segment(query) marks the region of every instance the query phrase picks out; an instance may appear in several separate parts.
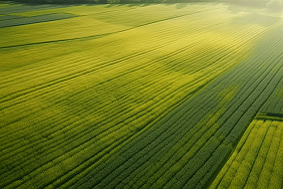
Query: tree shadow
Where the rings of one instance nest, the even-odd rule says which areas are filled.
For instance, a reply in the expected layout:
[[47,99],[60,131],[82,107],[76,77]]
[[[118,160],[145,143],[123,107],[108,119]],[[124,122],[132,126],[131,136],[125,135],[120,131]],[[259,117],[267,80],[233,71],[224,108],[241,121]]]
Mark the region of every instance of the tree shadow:
[[137,2],[125,3],[121,3],[115,2],[110,4],[109,4],[104,8],[118,7],[122,6],[135,7],[144,7],[149,6],[154,4],[150,3]]
[[181,9],[186,7],[187,5],[188,7],[188,3],[180,3],[176,4],[176,9]]
[[157,3],[144,2],[140,1],[136,3],[131,3],[127,5],[130,7],[137,7],[135,6],[140,7],[144,7],[156,4]]
[[143,7],[144,7],[152,5],[151,3],[145,3],[140,6]]

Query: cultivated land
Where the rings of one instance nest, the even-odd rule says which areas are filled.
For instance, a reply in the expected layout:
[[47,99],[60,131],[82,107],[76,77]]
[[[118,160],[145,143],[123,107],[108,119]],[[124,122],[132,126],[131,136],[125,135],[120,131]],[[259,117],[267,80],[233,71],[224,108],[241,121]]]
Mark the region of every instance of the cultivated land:
[[268,120],[264,122],[263,120],[254,120],[250,125],[241,140],[233,154],[214,182],[211,188],[278,188],[282,188],[283,174],[282,170],[283,154],[283,137],[282,133],[283,129],[283,121],[274,121]]
[[264,8],[243,7],[234,5],[219,3],[104,5],[26,5],[9,2],[0,2],[0,164],[0,188],[104,188],[216,188],[242,188],[269,187],[278,188],[282,187],[283,147],[283,20],[280,12],[272,12]]

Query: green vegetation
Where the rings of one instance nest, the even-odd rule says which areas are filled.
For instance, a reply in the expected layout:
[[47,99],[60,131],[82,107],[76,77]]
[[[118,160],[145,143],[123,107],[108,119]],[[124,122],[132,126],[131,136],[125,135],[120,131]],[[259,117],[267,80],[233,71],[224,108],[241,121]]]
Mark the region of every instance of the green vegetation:
[[254,120],[250,125],[239,143],[230,159],[225,165],[215,180],[211,187],[212,188],[282,188],[283,174],[282,176],[283,146],[283,139],[282,135],[283,127],[283,122],[273,121],[265,120],[267,121],[258,120]]
[[[14,0],[24,3],[46,4],[129,4],[127,3],[136,4],[142,4],[163,3],[188,3],[219,2],[230,3],[242,5],[255,6],[259,7],[266,6],[273,9],[281,9],[282,7],[282,0]],[[45,5],[41,6],[38,7],[38,8],[47,6]]]
[[14,26],[24,25],[36,23],[52,21],[57,20],[71,18],[75,16],[76,15],[66,14],[52,14],[48,15],[44,15],[29,17],[18,17],[14,15],[8,16],[10,15],[4,16],[0,22],[0,28],[2,28]]
[[276,115],[278,116],[270,115],[273,117],[277,117],[277,119],[283,119],[282,117],[283,111],[283,106],[282,108],[283,100],[283,79],[282,79],[278,87],[277,86],[277,90],[275,90],[269,99],[264,105],[261,109],[260,112],[265,113],[270,113],[281,114],[281,116]]
[[[245,164],[257,158],[257,151],[266,154],[269,145],[280,146],[271,140],[277,131],[272,125],[279,125],[279,118],[272,122],[262,120],[282,113],[282,94],[283,57],[281,44],[283,43],[283,21],[279,13],[272,13],[268,10],[243,7],[246,11],[241,11],[238,5],[218,3],[159,4],[146,5],[27,5],[2,2],[0,6],[0,144],[0,188],[146,188],[200,188],[221,186],[233,186],[246,184],[236,182],[240,177],[250,180],[246,183],[250,185],[261,179],[254,177],[249,178],[249,172],[243,167],[238,167],[243,173],[231,176],[225,174],[230,172],[226,164],[233,164],[235,153],[240,152],[240,158],[245,157],[241,153],[239,145],[245,145],[242,140],[253,140],[255,129],[259,130],[256,144],[251,143],[251,156]],[[259,167],[251,175],[257,175],[263,162],[258,162]],[[274,184],[281,181],[272,176]],[[250,123],[258,113],[257,120]],[[264,140],[265,132],[268,139]]]

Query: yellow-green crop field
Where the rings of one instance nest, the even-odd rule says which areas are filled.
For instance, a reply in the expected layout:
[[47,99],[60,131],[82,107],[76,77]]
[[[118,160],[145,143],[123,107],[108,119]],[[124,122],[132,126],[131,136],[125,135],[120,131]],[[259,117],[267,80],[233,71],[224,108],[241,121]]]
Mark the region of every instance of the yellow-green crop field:
[[283,165],[283,137],[282,133],[283,129],[283,121],[259,120],[254,120],[247,129],[236,149],[231,157],[219,174],[215,180],[211,188],[282,188],[283,184],[283,171],[282,173]]
[[171,189],[222,188],[282,188],[283,146],[283,21],[281,12],[273,12],[265,8],[257,8],[221,3],[150,4],[68,5],[31,5],[1,1],[0,6],[0,188],[9,189],[70,188],[77,189],[92,188],[99,189],[118,188],[152,189],[165,188]]

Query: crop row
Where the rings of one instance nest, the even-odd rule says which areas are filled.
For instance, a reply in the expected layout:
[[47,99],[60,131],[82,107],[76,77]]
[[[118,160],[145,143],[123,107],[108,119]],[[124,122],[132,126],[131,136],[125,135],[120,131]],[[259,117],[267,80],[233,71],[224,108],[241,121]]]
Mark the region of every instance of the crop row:
[[[8,28],[2,28],[1,31],[2,34],[0,40],[2,41],[0,47],[5,47],[23,45],[27,44],[27,40],[29,44],[30,44],[54,41],[58,41],[82,38],[124,31],[127,30],[132,29],[150,24],[157,23],[161,24],[163,28],[168,29],[166,22],[166,20],[175,20],[176,23],[169,28],[173,29],[175,24],[178,32],[181,36],[181,31],[186,32],[193,29],[196,25],[196,28],[205,27],[207,28],[213,26],[213,23],[219,23],[222,21],[229,20],[236,16],[225,17],[225,11],[221,6],[218,8],[215,7],[211,8],[201,8],[205,10],[202,12],[198,9],[192,12],[181,11],[176,13],[166,14],[162,10],[158,15],[160,16],[146,15],[140,15],[138,13],[139,9],[124,11],[122,10],[118,12],[115,11],[113,16],[105,15],[107,16],[99,15],[88,15],[77,17],[70,19],[61,20],[54,22],[48,22],[35,25],[29,25],[21,26],[21,33],[17,30],[11,30]],[[199,21],[202,19],[210,21],[200,25]],[[184,25],[184,21],[181,20],[184,16],[186,20],[185,23],[191,22],[190,25]],[[67,7],[65,13],[73,13],[66,11],[69,9],[78,8],[76,7]],[[145,12],[144,8],[139,8]],[[184,27],[179,27],[181,23]],[[160,7],[156,7],[157,11]],[[66,28],[68,28],[68,32],[66,32]],[[218,11],[214,9],[220,9]],[[132,16],[136,14],[137,16]],[[193,10],[193,6],[191,10]],[[56,14],[62,13],[60,12]]]
[[267,121],[258,120],[254,120],[250,125],[237,146],[234,152],[220,172],[213,183],[210,188],[254,188],[258,187],[267,188],[282,188],[282,163],[283,153],[282,155],[283,139],[282,134],[283,130],[283,126],[282,122],[265,120]]
[[[15,102],[17,104],[24,101],[23,98],[27,100],[32,98],[27,98],[26,94],[36,91],[37,95],[40,93],[38,93],[41,88],[49,87],[55,84],[64,82],[63,85],[57,86],[51,90],[46,90],[42,92],[42,95],[47,94],[59,88],[61,89],[63,94],[65,94],[65,90],[63,90],[63,86],[70,87],[65,82],[66,81],[73,79],[77,77],[88,76],[85,80],[89,80],[94,79],[97,84],[101,84],[101,82],[104,78],[99,75],[99,77],[93,78],[93,72],[96,71],[105,72],[106,70],[101,68],[107,65],[107,70],[113,70],[120,66],[120,65],[124,64],[123,60],[126,60],[136,62],[140,64],[136,59],[141,59],[140,56],[152,56],[162,49],[161,47],[162,41],[159,41],[159,45],[156,41],[152,41],[152,44],[158,44],[160,48],[156,47],[156,50],[151,53],[147,53],[152,50],[152,49],[130,54],[131,55],[123,57],[116,59],[119,57],[110,57],[118,60],[112,61],[110,59],[109,63],[105,64],[103,60],[105,52],[97,52],[97,54],[101,53],[103,55],[101,57],[97,56],[95,60],[88,51],[87,54],[83,54],[82,58],[77,57],[77,54],[71,54],[76,56],[69,59],[70,56],[66,56],[69,58],[62,62],[63,57],[58,58],[43,62],[44,66],[34,67],[28,70],[24,70],[24,73],[19,74],[11,74],[3,78],[2,86],[7,86],[4,91],[1,95],[3,95],[1,101],[3,102],[9,100],[8,104],[10,107],[14,100],[19,97],[23,97]],[[213,58],[216,60],[221,58],[210,56],[203,56],[207,59],[198,59],[193,62],[201,61],[209,63],[217,62],[212,59]],[[194,48],[199,48],[197,43],[198,41],[191,43],[193,44],[189,46],[194,52]],[[167,42],[164,49],[172,48],[173,42]],[[182,65],[182,62],[174,65],[170,65],[170,69],[174,66],[178,65]],[[185,51],[183,57],[187,57],[188,51]],[[135,64],[129,65],[133,68],[137,68]],[[113,65],[114,62],[116,67],[110,67],[109,65]],[[172,59],[176,61],[174,57],[168,61],[169,63]],[[75,62],[69,65],[69,61]],[[164,53],[157,56],[164,56]],[[59,61],[65,64],[58,64]],[[107,75],[112,75],[113,71]],[[205,63],[203,67],[208,66]],[[187,74],[192,74],[192,72],[188,72]],[[105,49],[111,48],[106,46]],[[125,69],[129,69],[128,65]],[[5,107],[4,102],[2,107]],[[19,108],[24,112],[24,109]],[[97,46],[98,49],[101,46]],[[148,63],[144,67],[150,64]],[[38,70],[42,68],[42,71]],[[161,59],[159,62],[163,61]],[[44,85],[41,83],[44,82]],[[12,85],[13,87],[8,86]],[[58,94],[58,91],[55,92]],[[175,43],[179,41],[175,41]],[[186,66],[187,68],[190,66]],[[21,76],[25,76],[24,78]],[[7,116],[5,119],[7,120]]]
[[[210,176],[212,172],[205,173],[211,167],[216,168],[222,153],[229,153],[234,140],[238,137],[250,117],[277,85],[283,67],[278,61],[281,57],[276,50],[273,54],[275,58],[263,57],[266,48],[270,50],[270,45],[278,46],[281,42],[279,34],[281,30],[275,33],[273,38],[250,59],[236,67],[234,71],[219,77],[224,73],[236,65],[250,53],[247,49],[265,32],[270,29],[251,26],[244,30],[240,27],[233,30],[227,29],[233,16],[223,17],[224,11],[211,17],[206,11],[199,21],[205,23],[198,26],[195,14],[153,24],[149,27],[138,28],[92,40],[57,44],[60,50],[75,48],[75,51],[67,50],[67,54],[46,55],[46,60],[36,61],[41,52],[53,44],[48,44],[41,51],[37,50],[38,45],[27,47],[28,51],[19,51],[27,56],[27,65],[1,72],[0,117],[0,151],[0,172],[1,188],[35,188],[52,187],[57,188],[80,187],[81,184],[100,188],[125,187],[147,188],[151,186],[158,188],[163,186],[170,187],[177,182],[180,187],[185,185],[194,186],[202,176],[201,187]],[[222,143],[240,117],[243,110],[251,111],[239,125],[240,131],[235,131],[236,135],[231,142]],[[4,49],[2,53],[14,57],[22,57],[15,49]],[[202,92],[196,95],[202,88],[214,80],[212,84]],[[278,70],[271,72],[276,65]],[[264,65],[264,61],[272,62]],[[209,152],[214,154],[211,159]],[[185,22],[192,23],[185,26]],[[27,34],[29,38],[33,35]]]
[[283,100],[283,78],[280,83],[276,89],[272,94],[269,99],[264,105],[261,109],[260,112],[264,113],[268,113],[283,114],[283,106],[282,108]]
[[[35,115],[30,116],[10,125],[6,126],[7,130],[2,139],[4,153],[2,165],[6,168],[6,172],[3,176],[11,174],[8,167],[17,166],[17,170],[14,167],[13,171],[18,170],[22,170],[12,174],[18,177],[25,176],[30,169],[23,169],[26,167],[37,159],[41,158],[41,164],[47,164],[47,160],[54,159],[54,157],[58,157],[58,161],[62,160],[59,155],[69,150],[73,150],[71,154],[76,153],[81,156],[83,153],[77,153],[87,145],[91,148],[93,145],[89,146],[90,144],[105,146],[102,142],[96,143],[100,138],[107,141],[107,145],[112,144],[113,140],[109,139],[112,135],[118,137],[117,132],[112,134],[110,133],[115,129],[121,127],[134,121],[135,122],[146,125],[144,121],[151,117],[147,114],[143,115],[143,117],[128,115],[129,110],[131,114],[138,112],[145,111],[150,112],[152,108],[156,108],[154,112],[157,114],[161,105],[165,106],[166,101],[171,103],[172,97],[176,98],[179,92],[186,90],[187,84],[169,95],[165,94],[158,97],[163,100],[157,101],[156,105],[153,106],[153,101],[149,101],[145,106],[141,106],[142,109],[129,109],[126,106],[128,98],[124,98],[126,102],[118,101],[119,104],[115,105],[117,103],[98,101],[102,104],[95,107],[93,100],[86,100],[85,97],[88,94],[95,94],[96,91],[93,89],[85,91],[86,95],[82,94],[78,95],[74,99],[70,98],[69,101],[75,102],[72,106],[76,107],[76,109],[71,109],[68,114],[73,114],[77,116],[79,120],[59,117],[50,121],[53,114],[47,117],[49,112],[60,109],[60,101],[55,103],[58,104],[45,111],[41,110],[38,114],[40,118]],[[89,127],[93,120],[89,120],[85,121],[80,119],[96,112],[96,118],[102,121],[97,121],[96,127],[103,126],[102,131]],[[163,93],[170,87],[165,85],[161,85],[157,81],[147,82],[147,88],[157,85],[156,88],[159,92],[153,94],[158,95]],[[107,110],[99,111],[100,108],[103,109],[109,104],[114,107],[111,111],[117,121],[107,118],[104,121],[100,119]],[[165,84],[169,81],[173,83],[178,83],[178,78],[171,79],[166,72],[160,76],[166,77]],[[153,92],[147,89],[141,89],[141,93],[145,96],[149,96],[154,99],[156,96],[150,95]],[[98,136],[92,135],[96,132],[101,133],[104,129],[108,133]],[[20,153],[28,153],[31,154],[24,157],[19,156],[15,156]],[[130,83],[124,86],[129,90],[133,90],[129,87],[135,87],[135,85],[126,86],[130,84]],[[65,150],[58,155],[58,150],[63,146]],[[81,100],[83,104],[83,109],[79,110],[78,109]],[[6,143],[8,137],[14,139],[13,142]],[[44,167],[52,167],[51,171],[55,165],[50,163]],[[33,132],[30,132],[31,127],[26,127],[27,124],[34,127]],[[72,149],[75,148],[82,143],[87,143],[74,150]],[[133,73],[130,78],[137,80]],[[139,99],[134,99],[134,103],[139,103]],[[12,164],[10,158],[14,156],[13,162]],[[40,169],[32,175],[38,174],[38,171],[43,171]],[[80,129],[87,125],[86,130]],[[120,119],[124,120],[120,125],[119,122]],[[16,128],[17,132],[9,129]],[[100,88],[106,90],[107,88],[103,86]],[[96,156],[92,161],[98,160]],[[49,96],[52,94],[48,93],[45,95]],[[55,91],[48,88],[48,91]],[[61,113],[56,111],[54,113],[56,114]],[[114,126],[113,125],[117,125],[111,129],[108,129]],[[160,85],[163,88],[159,90]],[[107,138],[101,138],[107,135]],[[40,127],[36,126],[41,123]],[[111,85],[108,89],[112,89]],[[120,111],[124,109],[128,111]],[[31,133],[27,137],[27,133]],[[125,138],[127,135],[123,133]],[[25,141],[21,141],[24,137]],[[109,90],[104,92],[109,93]],[[36,146],[36,149],[31,147]],[[70,142],[74,143],[72,146]],[[130,93],[124,93],[128,95]],[[96,153],[94,150],[92,153]],[[72,140],[67,140],[69,138]]]
[[272,46],[278,47],[282,41],[279,32],[282,28],[281,26],[280,30],[273,34],[268,41],[260,45],[256,53],[241,64],[218,79],[196,96],[176,109],[124,147],[115,155],[95,168],[83,178],[78,181],[73,187],[100,188],[170,188],[203,188],[207,183],[217,169],[232,150],[234,145],[248,126],[250,121],[280,82],[283,71],[282,58],[281,50],[266,52]]

